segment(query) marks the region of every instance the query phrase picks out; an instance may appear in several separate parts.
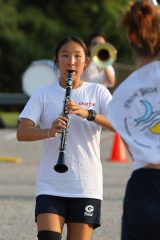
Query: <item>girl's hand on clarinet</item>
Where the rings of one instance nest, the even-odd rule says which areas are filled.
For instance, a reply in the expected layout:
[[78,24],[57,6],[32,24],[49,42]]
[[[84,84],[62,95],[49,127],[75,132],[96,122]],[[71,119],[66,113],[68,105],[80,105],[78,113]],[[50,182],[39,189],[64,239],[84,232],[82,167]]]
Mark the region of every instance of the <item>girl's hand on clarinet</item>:
[[57,134],[62,132],[63,129],[66,129],[67,125],[68,119],[62,116],[60,116],[60,117],[53,121],[52,124],[52,125],[49,131],[49,135],[50,137],[54,137],[58,135]]
[[83,108],[74,101],[71,99],[66,103],[66,110],[68,113],[69,114],[74,114],[79,116],[83,118],[87,118],[88,116],[88,110]]

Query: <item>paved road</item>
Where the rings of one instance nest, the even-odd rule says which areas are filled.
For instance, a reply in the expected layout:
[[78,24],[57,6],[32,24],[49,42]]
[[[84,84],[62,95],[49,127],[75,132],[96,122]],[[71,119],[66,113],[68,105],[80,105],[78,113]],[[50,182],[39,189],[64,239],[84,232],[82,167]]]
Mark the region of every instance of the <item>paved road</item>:
[[[38,164],[41,151],[41,141],[31,143],[17,142],[14,129],[6,129],[4,130],[0,130],[0,137],[1,141],[0,148],[0,157],[5,156],[20,157],[23,161],[20,163],[12,163],[0,162],[0,240],[36,240],[36,226],[34,222],[34,203],[35,181]],[[120,228],[122,209],[122,202],[126,183],[131,171],[131,162],[126,163],[109,161],[108,159],[110,154],[113,140],[113,134],[104,130],[102,131],[101,148],[101,156],[104,174],[104,199],[102,207],[102,226],[95,230],[92,240],[120,240]],[[66,230],[65,228],[62,240],[65,240]]]

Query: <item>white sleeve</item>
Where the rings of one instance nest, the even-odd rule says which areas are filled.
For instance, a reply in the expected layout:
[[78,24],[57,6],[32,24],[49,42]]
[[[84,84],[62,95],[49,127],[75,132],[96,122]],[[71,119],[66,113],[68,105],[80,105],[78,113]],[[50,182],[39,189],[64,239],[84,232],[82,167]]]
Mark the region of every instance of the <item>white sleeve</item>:
[[108,89],[105,87],[101,85],[97,85],[99,86],[99,92],[100,90],[99,95],[99,100],[100,114],[108,116],[107,115],[108,105],[111,100],[112,100],[112,96]]
[[22,111],[19,116],[19,119],[24,118],[26,118],[31,120],[36,124],[34,125],[38,125],[40,122],[41,114],[43,111],[43,107],[42,94],[41,96],[40,91],[37,92],[31,96],[29,100]]

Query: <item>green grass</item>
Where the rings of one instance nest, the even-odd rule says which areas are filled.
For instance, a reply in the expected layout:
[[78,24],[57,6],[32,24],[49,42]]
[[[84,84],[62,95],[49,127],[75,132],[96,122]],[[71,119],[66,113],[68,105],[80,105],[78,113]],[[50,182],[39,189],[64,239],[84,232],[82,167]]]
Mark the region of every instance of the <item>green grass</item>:
[[17,112],[4,112],[0,111],[0,117],[6,128],[7,127],[17,127],[19,113]]

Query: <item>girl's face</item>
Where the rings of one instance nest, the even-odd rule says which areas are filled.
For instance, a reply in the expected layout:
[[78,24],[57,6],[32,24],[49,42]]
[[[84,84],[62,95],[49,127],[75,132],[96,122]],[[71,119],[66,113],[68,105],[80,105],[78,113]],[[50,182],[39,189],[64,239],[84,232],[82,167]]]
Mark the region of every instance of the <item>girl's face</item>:
[[66,80],[67,74],[67,70],[74,70],[74,80],[80,80],[80,77],[83,72],[87,62],[85,54],[83,47],[79,44],[73,41],[72,41],[65,43],[60,49],[58,55],[58,64],[61,76],[61,80]]

